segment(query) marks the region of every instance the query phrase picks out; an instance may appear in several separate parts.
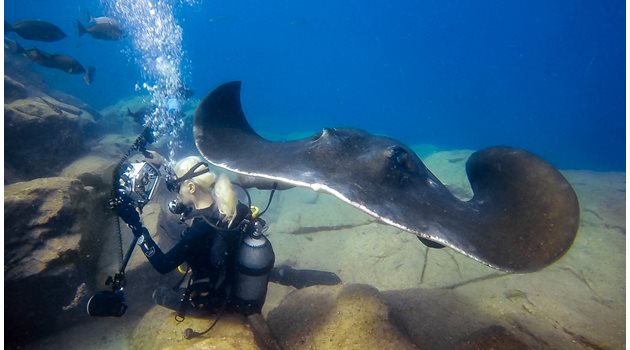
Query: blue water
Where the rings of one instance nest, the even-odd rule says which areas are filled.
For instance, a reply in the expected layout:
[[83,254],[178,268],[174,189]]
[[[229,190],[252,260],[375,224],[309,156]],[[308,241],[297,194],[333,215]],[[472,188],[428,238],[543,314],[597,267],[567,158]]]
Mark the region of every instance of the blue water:
[[[175,5],[176,16],[183,31],[184,60],[183,77],[199,99],[217,85],[228,80],[243,80],[243,107],[255,128],[277,134],[315,131],[325,126],[350,126],[393,137],[407,144],[433,144],[443,148],[479,148],[499,144],[521,147],[543,156],[561,169],[625,170],[625,3],[620,1],[366,1],[207,1],[194,5]],[[75,19],[85,20],[85,11],[102,16],[105,7],[97,1],[6,0],[5,18],[9,23],[21,19],[43,18],[60,26],[69,37],[59,42],[45,43],[24,40],[11,33],[7,36],[26,46],[71,55],[83,63],[96,66],[96,81],[87,87],[79,77],[40,68],[49,85],[71,93],[100,109],[138,93],[133,86],[144,81],[139,67],[130,59],[131,41],[107,42],[76,34]]]

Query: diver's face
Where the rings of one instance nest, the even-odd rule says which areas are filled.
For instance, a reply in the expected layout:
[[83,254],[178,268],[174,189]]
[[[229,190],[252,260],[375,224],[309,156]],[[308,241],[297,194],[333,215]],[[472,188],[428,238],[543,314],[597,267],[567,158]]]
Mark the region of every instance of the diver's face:
[[181,184],[178,194],[178,199],[185,205],[190,206],[194,205],[195,201],[195,184],[187,180]]

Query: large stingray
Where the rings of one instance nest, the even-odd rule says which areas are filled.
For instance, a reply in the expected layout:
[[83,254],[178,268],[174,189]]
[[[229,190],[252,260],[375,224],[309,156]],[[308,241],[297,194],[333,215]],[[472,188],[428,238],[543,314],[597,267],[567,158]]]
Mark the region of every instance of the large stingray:
[[294,141],[271,142],[258,135],[249,124],[241,108],[240,95],[240,82],[230,82],[218,87],[202,100],[195,114],[194,127],[195,142],[202,155],[213,164],[237,173],[329,193],[388,224],[413,233],[419,237],[445,245],[494,268],[517,272],[533,271],[544,267],[561,257],[570,247],[575,237],[579,222],[579,207],[575,192],[560,172],[539,157],[519,149],[507,147],[492,147],[473,153],[467,162],[466,169],[474,195],[470,201],[460,201],[429,171],[414,152],[398,141],[351,128],[327,128],[309,138]]

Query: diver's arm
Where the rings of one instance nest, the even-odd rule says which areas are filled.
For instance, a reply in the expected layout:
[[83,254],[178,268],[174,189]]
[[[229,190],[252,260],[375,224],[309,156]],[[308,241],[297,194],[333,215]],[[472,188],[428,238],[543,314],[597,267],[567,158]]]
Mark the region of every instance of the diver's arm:
[[[162,251],[152,238],[148,230],[143,225],[139,229],[138,241],[137,243],[153,267],[162,274],[168,273],[185,261],[188,244],[183,240],[179,242],[170,250],[166,253],[163,253]],[[133,235],[136,235],[135,230]]]
[[139,215],[135,207],[126,203],[121,203],[117,208],[119,217],[128,225],[137,239],[137,243],[141,248],[144,254],[155,269],[159,272],[163,274],[171,271],[181,264],[185,260],[187,251],[188,243],[186,239],[183,239],[165,255],[152,238],[147,228],[142,225]]

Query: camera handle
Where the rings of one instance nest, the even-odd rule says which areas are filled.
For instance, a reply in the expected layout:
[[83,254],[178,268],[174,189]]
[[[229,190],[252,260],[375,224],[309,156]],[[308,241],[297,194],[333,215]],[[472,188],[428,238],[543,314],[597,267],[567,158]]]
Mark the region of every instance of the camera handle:
[[119,271],[113,277],[109,275],[105,283],[107,285],[112,285],[112,290],[115,291],[121,290],[126,285],[125,270],[128,263],[135,248],[137,241],[139,237],[134,236],[130,245],[126,253]]
[[110,317],[112,316],[119,317],[123,316],[127,308],[124,298],[123,289],[126,284],[125,272],[124,271],[129,261],[136,244],[138,238],[134,237],[130,246],[127,251],[126,255],[119,271],[113,277],[109,276],[105,282],[106,285],[111,285],[112,291],[100,291],[93,295],[87,302],[87,312],[89,316],[104,317]]

